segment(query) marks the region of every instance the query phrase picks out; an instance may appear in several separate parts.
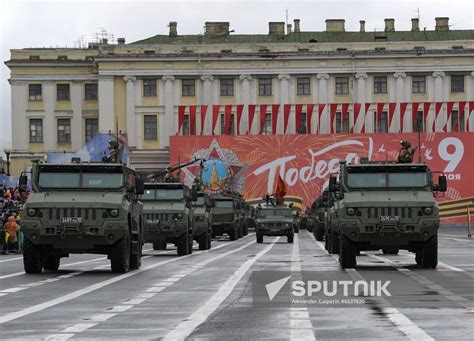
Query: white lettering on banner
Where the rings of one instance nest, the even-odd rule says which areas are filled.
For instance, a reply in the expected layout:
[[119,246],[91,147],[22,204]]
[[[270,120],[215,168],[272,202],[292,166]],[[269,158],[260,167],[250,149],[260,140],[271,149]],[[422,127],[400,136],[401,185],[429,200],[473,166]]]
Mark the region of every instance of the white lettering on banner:
[[[440,142],[438,146],[438,153],[441,159],[446,160],[444,161],[449,161],[444,170],[444,172],[453,172],[461,161],[464,154],[464,146],[461,140],[457,138],[453,137],[447,137]],[[453,153],[448,153],[448,147],[453,145],[455,149]]]
[[[336,148],[348,146],[358,146],[363,147],[364,143],[357,140],[347,140],[332,144],[318,151],[307,149],[311,157],[311,165],[302,167],[301,169],[293,168],[286,169],[286,163],[296,158],[295,155],[286,156],[267,163],[256,169],[253,174],[257,176],[268,171],[267,189],[267,193],[272,193],[274,185],[275,177],[276,173],[279,167],[279,174],[290,187],[297,183],[298,179],[305,183],[315,179],[325,179],[329,174],[338,172],[339,168],[339,158],[334,158],[329,161],[317,158]],[[359,155],[356,153],[351,152],[346,155],[345,160],[349,163],[354,162]],[[373,139],[369,137],[367,158],[371,159],[373,151]],[[322,188],[327,186],[327,179]]]

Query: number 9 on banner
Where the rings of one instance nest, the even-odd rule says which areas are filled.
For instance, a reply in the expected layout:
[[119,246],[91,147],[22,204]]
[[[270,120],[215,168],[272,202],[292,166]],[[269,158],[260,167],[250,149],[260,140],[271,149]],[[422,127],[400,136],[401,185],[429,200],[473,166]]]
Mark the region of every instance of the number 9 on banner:
[[[440,142],[438,146],[438,153],[441,159],[449,162],[445,167],[444,172],[453,172],[461,161],[464,154],[464,146],[461,140],[457,138],[453,137],[447,137]],[[453,149],[448,146],[454,146],[454,151],[450,153],[447,149]]]

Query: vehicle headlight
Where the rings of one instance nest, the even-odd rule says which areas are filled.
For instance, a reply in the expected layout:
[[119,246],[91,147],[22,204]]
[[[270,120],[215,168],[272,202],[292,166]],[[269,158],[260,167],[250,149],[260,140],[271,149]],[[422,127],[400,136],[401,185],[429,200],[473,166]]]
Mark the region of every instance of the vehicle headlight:
[[176,213],[176,218],[178,219],[182,219],[183,218],[183,214],[182,213],[178,213],[177,215]]
[[118,210],[114,208],[114,209],[109,211],[110,216],[113,218],[118,217],[119,213],[119,210]]
[[423,209],[425,215],[430,215],[433,211],[432,207],[426,207],[425,209],[424,207],[424,211]]
[[266,224],[262,223],[261,222],[260,227],[265,227],[265,225]]
[[291,224],[287,223],[286,222],[285,227],[290,227],[290,225]]
[[195,217],[196,221],[203,221],[204,220],[204,216],[197,216]]
[[348,208],[347,209],[347,213],[350,217],[351,216],[355,215],[356,211],[354,208],[350,207]]
[[27,211],[27,215],[31,217],[32,217],[36,216],[37,212],[37,209],[33,208],[29,208]]

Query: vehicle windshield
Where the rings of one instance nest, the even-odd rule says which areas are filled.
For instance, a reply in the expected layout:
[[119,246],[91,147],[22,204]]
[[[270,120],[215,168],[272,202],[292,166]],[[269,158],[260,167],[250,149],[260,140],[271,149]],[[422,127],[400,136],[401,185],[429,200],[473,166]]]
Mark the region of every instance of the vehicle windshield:
[[201,197],[198,197],[196,201],[194,203],[195,206],[204,206],[204,197],[200,196]]
[[427,172],[376,172],[374,173],[348,173],[348,186],[352,188],[400,188],[413,187],[418,188],[427,186]]
[[278,216],[287,217],[292,217],[291,211],[288,209],[265,209],[259,211],[259,217],[274,217]]
[[215,205],[216,208],[233,208],[233,201],[229,200],[223,200],[225,201],[220,200],[216,200]]
[[157,201],[164,200],[168,201],[179,200],[183,200],[184,198],[184,193],[183,189],[177,188],[175,189],[146,189],[141,197],[142,202],[143,201]]
[[123,187],[124,183],[124,177],[122,173],[110,173],[88,172],[76,172],[40,172],[38,184],[41,188],[63,189],[80,189],[78,188],[87,189],[117,189]]

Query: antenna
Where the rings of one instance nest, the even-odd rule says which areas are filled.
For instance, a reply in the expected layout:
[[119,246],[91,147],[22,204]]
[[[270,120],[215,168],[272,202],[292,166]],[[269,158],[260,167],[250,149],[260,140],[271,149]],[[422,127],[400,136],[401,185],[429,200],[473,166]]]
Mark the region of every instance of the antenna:
[[288,25],[288,9],[285,10],[286,18],[286,25]]
[[420,10],[418,6],[416,11],[414,11],[418,14],[417,15],[418,20],[420,20],[421,15],[420,17]]

